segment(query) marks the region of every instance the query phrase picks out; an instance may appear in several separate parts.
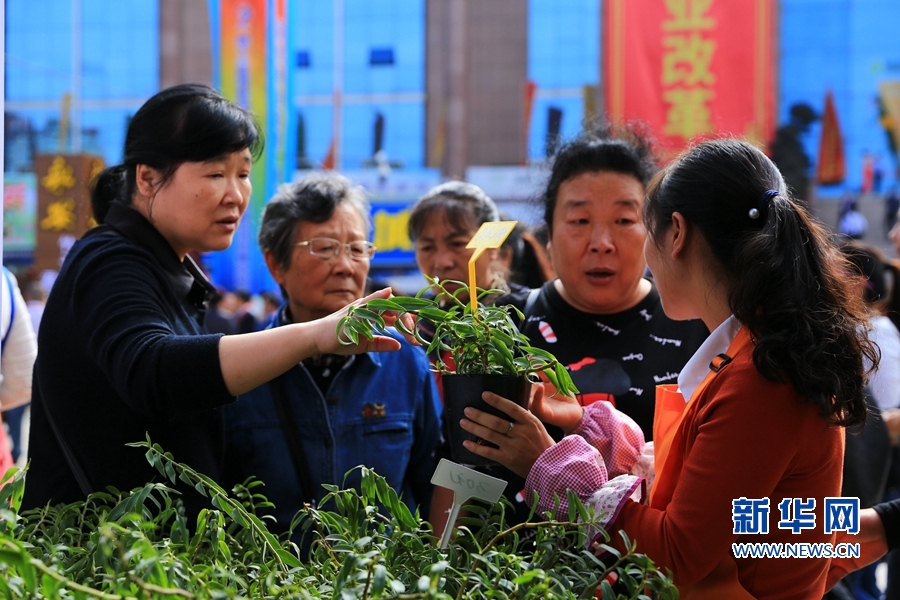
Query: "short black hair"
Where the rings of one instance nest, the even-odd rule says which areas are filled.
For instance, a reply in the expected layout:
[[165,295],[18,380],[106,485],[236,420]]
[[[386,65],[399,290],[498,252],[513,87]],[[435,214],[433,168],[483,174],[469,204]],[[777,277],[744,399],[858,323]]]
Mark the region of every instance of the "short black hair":
[[99,223],[103,223],[111,202],[117,199],[127,205],[131,204],[136,184],[136,169],[139,164],[147,165],[162,173],[161,185],[168,181],[180,165],[187,162],[204,162],[249,148],[255,161],[262,152],[263,144],[259,127],[252,113],[229,101],[211,87],[201,84],[182,84],[162,90],[145,102],[129,122],[125,142],[123,163],[106,169],[99,174],[94,181],[91,202],[95,220]]
[[608,125],[587,129],[576,138],[560,147],[552,159],[551,173],[541,199],[544,210],[544,221],[552,234],[553,216],[558,197],[559,188],[564,182],[582,174],[607,171],[632,176],[646,188],[658,168],[653,154],[651,140],[638,123],[623,127]]

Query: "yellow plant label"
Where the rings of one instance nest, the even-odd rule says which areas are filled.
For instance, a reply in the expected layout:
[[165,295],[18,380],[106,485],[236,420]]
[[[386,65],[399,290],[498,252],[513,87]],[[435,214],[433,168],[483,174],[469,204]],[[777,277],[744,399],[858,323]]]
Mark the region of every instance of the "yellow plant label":
[[481,225],[476,233],[466,247],[470,249],[492,249],[501,247],[504,241],[516,226],[517,221],[501,221],[499,222],[487,222]]
[[477,285],[475,271],[475,262],[486,249],[500,248],[505,240],[516,226],[517,221],[502,221],[498,222],[487,222],[481,225],[465,248],[475,249],[468,263],[470,302],[473,312],[477,309]]

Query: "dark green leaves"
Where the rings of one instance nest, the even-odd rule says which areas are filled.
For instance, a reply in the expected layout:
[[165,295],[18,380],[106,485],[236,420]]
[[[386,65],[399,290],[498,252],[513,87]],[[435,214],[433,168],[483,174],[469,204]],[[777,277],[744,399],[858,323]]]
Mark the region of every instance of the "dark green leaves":
[[[189,529],[178,494],[162,483],[148,484],[127,493],[112,489],[96,493],[85,501],[19,513],[16,506],[0,510],[0,574],[0,598],[63,598],[117,600],[128,598],[174,598],[204,600],[231,598],[374,599],[385,598],[481,599],[594,598],[595,590],[608,593],[614,588],[602,583],[608,574],[616,573],[625,591],[618,597],[675,599],[675,588],[646,557],[634,554],[634,543],[623,536],[625,550],[601,559],[584,550],[584,523],[595,519],[574,494],[568,493],[569,521],[551,520],[508,528],[504,516],[511,506],[505,498],[495,506],[474,502],[447,551],[438,550],[429,525],[411,511],[385,479],[361,466],[359,490],[330,485],[322,507],[304,506],[293,522],[298,531],[306,531],[313,541],[307,561],[301,562],[292,543],[274,537],[254,509],[270,505],[259,490],[261,483],[251,478],[227,492],[211,479],[178,462],[149,440],[134,445],[146,450],[148,460],[167,480],[192,486],[210,499],[211,508],[201,510]],[[12,472],[7,488],[24,485],[20,472]],[[521,542],[527,532],[531,541]]]
[[[387,312],[397,316],[410,314],[427,323],[434,332],[432,339],[424,339],[418,329],[411,330],[398,319],[394,327],[407,334],[415,336],[435,359],[435,370],[442,373],[523,375],[535,377],[541,372],[562,395],[573,395],[578,391],[565,367],[549,352],[530,346],[529,340],[517,330],[515,323],[525,319],[520,310],[510,306],[497,307],[479,304],[473,313],[470,305],[458,299],[469,292],[467,286],[461,282],[456,282],[460,287],[451,295],[437,279],[429,279],[430,285],[413,298],[401,297],[373,300],[361,307],[351,307],[340,321],[336,331],[343,344],[356,344],[364,337],[371,339],[375,334],[383,331],[385,324],[382,316]],[[443,306],[436,300],[421,297],[430,289],[436,289],[438,298],[447,300]],[[500,290],[478,290],[478,299],[498,294]],[[449,353],[452,358],[450,363],[438,350]]]

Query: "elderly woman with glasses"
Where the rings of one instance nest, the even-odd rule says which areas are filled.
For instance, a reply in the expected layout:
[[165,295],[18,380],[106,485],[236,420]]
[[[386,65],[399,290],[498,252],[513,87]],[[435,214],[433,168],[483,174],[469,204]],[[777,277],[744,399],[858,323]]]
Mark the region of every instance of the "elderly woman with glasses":
[[[325,494],[322,484],[359,486],[360,471],[353,468],[363,464],[385,477],[413,510],[417,507],[427,514],[435,465],[432,455],[439,432],[439,399],[425,352],[394,333],[403,348],[391,354],[366,353],[351,357],[323,353],[304,360],[282,376],[239,397],[236,403],[226,408],[226,470],[228,483],[237,483],[252,475],[265,482],[264,494],[275,504],[273,531],[288,532],[294,515],[305,502],[318,502]],[[268,268],[287,301],[277,312],[270,327],[314,320],[331,314],[363,296],[374,246],[369,240],[369,206],[362,191],[339,174],[319,174],[282,188],[266,206],[258,238]],[[300,531],[290,533],[295,542],[300,542]]]

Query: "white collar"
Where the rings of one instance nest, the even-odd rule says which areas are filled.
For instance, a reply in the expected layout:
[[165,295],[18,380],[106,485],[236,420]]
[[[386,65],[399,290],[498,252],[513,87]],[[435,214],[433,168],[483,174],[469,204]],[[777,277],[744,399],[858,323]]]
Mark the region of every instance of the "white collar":
[[720,354],[727,352],[728,348],[741,327],[741,323],[732,315],[716,328],[698,349],[682,369],[678,377],[678,386],[686,402],[689,402],[694,392],[709,372],[711,361]]

